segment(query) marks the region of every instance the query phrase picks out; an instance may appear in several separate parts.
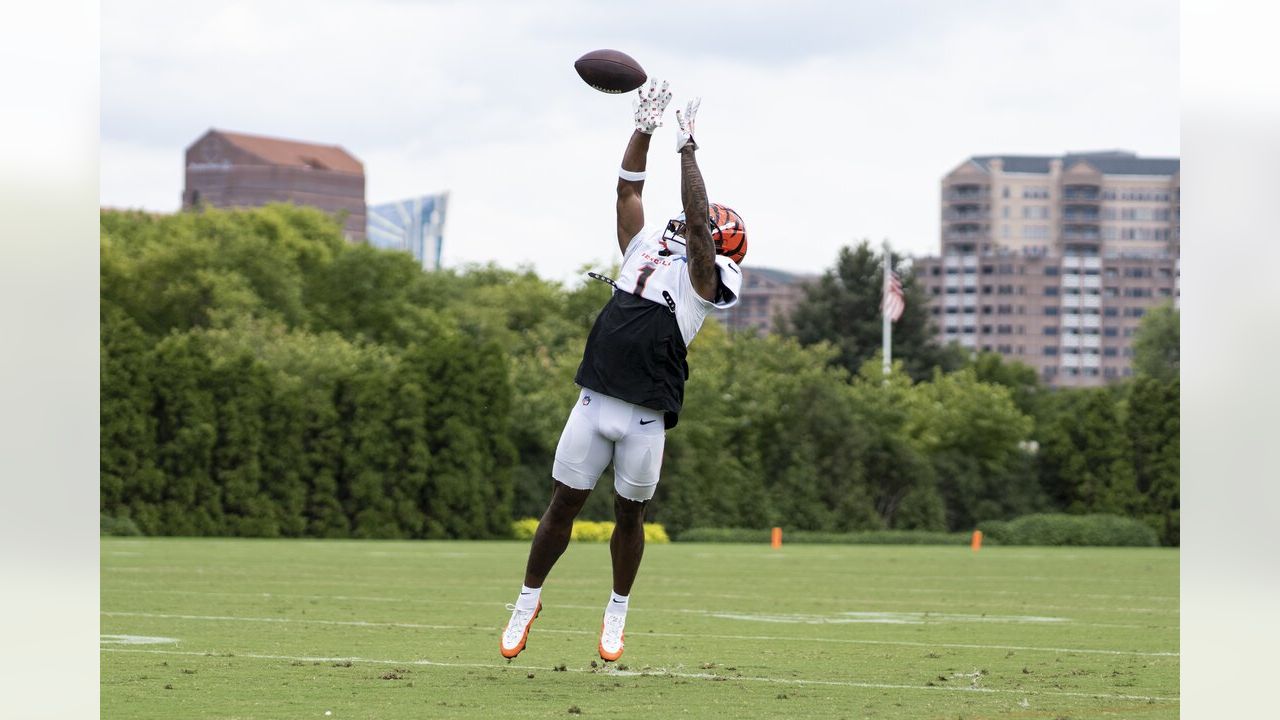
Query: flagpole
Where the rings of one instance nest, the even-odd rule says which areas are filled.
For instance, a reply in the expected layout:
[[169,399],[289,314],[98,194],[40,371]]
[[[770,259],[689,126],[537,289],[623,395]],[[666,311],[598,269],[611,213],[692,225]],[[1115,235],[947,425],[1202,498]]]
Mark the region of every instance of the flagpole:
[[891,333],[892,323],[884,305],[883,299],[887,297],[891,275],[889,246],[886,238],[883,242],[883,272],[881,312],[882,316],[882,340],[883,376],[887,379],[891,369]]

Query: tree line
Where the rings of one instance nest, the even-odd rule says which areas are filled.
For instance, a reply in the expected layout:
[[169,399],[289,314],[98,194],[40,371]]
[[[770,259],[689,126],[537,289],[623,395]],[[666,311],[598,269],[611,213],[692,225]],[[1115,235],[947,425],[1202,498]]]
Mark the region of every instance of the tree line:
[[[101,509],[107,517],[128,518],[147,534],[313,537],[485,538],[510,536],[512,519],[540,515],[549,496],[551,462],[560,430],[576,396],[573,378],[591,322],[608,297],[609,286],[589,281],[567,287],[525,271],[487,266],[423,273],[410,256],[343,242],[340,225],[318,211],[281,205],[242,211],[208,210],[169,216],[104,210],[101,220]],[[1113,512],[1144,518],[1171,544],[1177,544],[1177,437],[1176,312],[1172,311],[1174,371],[1168,376],[1168,326],[1143,333],[1152,367],[1133,381],[1097,390],[1047,391],[1029,368],[936,345],[928,331],[924,299],[909,272],[903,272],[909,310],[895,328],[895,371],[882,378],[878,350],[878,261],[867,245],[846,249],[824,280],[812,286],[788,327],[766,337],[730,333],[710,319],[691,349],[685,414],[668,436],[664,473],[649,516],[675,533],[693,527],[783,527],[819,531],[882,529],[959,530],[1036,511]],[[584,519],[612,517],[608,491],[592,494]],[[820,325],[832,313],[848,322]]]

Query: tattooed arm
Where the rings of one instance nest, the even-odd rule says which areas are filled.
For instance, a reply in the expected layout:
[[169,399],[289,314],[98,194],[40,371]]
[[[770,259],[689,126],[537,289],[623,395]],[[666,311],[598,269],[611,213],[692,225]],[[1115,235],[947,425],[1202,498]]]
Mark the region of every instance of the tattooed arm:
[[686,222],[685,227],[690,276],[695,291],[706,300],[715,301],[718,281],[718,271],[715,262],[715,248],[711,233],[709,221],[708,199],[696,158],[696,143],[690,141],[680,150],[681,160],[681,190]]
[[676,112],[678,127],[676,140],[681,159],[681,190],[686,222],[685,228],[690,277],[694,289],[703,299],[714,302],[718,287],[718,270],[715,263],[716,253],[709,222],[709,201],[695,155],[698,146],[693,137],[696,114],[700,104],[700,98],[688,103],[684,113]]

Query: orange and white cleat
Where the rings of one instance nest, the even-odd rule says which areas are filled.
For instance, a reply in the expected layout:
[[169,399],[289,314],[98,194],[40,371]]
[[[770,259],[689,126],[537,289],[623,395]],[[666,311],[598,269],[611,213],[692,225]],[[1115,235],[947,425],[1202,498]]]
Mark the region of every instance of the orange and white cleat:
[[513,605],[507,605],[507,609],[512,611],[511,617],[504,631],[501,639],[500,650],[503,657],[509,659],[515,658],[526,646],[529,631],[534,620],[540,614],[541,603],[540,600],[534,610],[522,610]]
[[624,636],[625,616],[617,614],[606,612],[602,624],[601,635],[598,649],[600,657],[606,661],[617,661],[623,653],[624,645]]

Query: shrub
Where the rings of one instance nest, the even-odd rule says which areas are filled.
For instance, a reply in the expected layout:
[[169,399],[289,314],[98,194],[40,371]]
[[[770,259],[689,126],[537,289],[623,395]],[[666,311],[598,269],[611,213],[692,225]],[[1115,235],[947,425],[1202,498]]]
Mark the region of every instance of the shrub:
[[100,514],[100,535],[105,536],[139,536],[143,534],[137,525],[131,518],[125,517],[112,517],[105,514]]
[[1138,520],[1109,514],[1072,515],[1064,514],[1031,514],[1008,521],[990,521],[978,524],[985,537],[1005,545],[1080,546],[1132,546],[1145,547],[1158,545],[1157,534],[1152,528]]
[[[590,521],[580,520],[574,522],[571,539],[584,542],[608,542],[612,535],[615,523],[611,521]],[[539,520],[535,518],[526,518],[513,522],[512,527],[513,534],[516,539],[528,540],[533,538],[539,524]],[[662,524],[655,523],[644,523],[645,542],[663,544],[671,541]]]
[[[928,531],[894,530],[882,530],[845,533],[810,531],[791,531],[783,533],[783,542],[797,544],[904,544],[963,545],[969,542],[971,534],[962,532],[955,533]],[[678,535],[678,542],[742,543],[753,544],[767,544],[770,540],[770,530],[735,528],[692,528]]]

